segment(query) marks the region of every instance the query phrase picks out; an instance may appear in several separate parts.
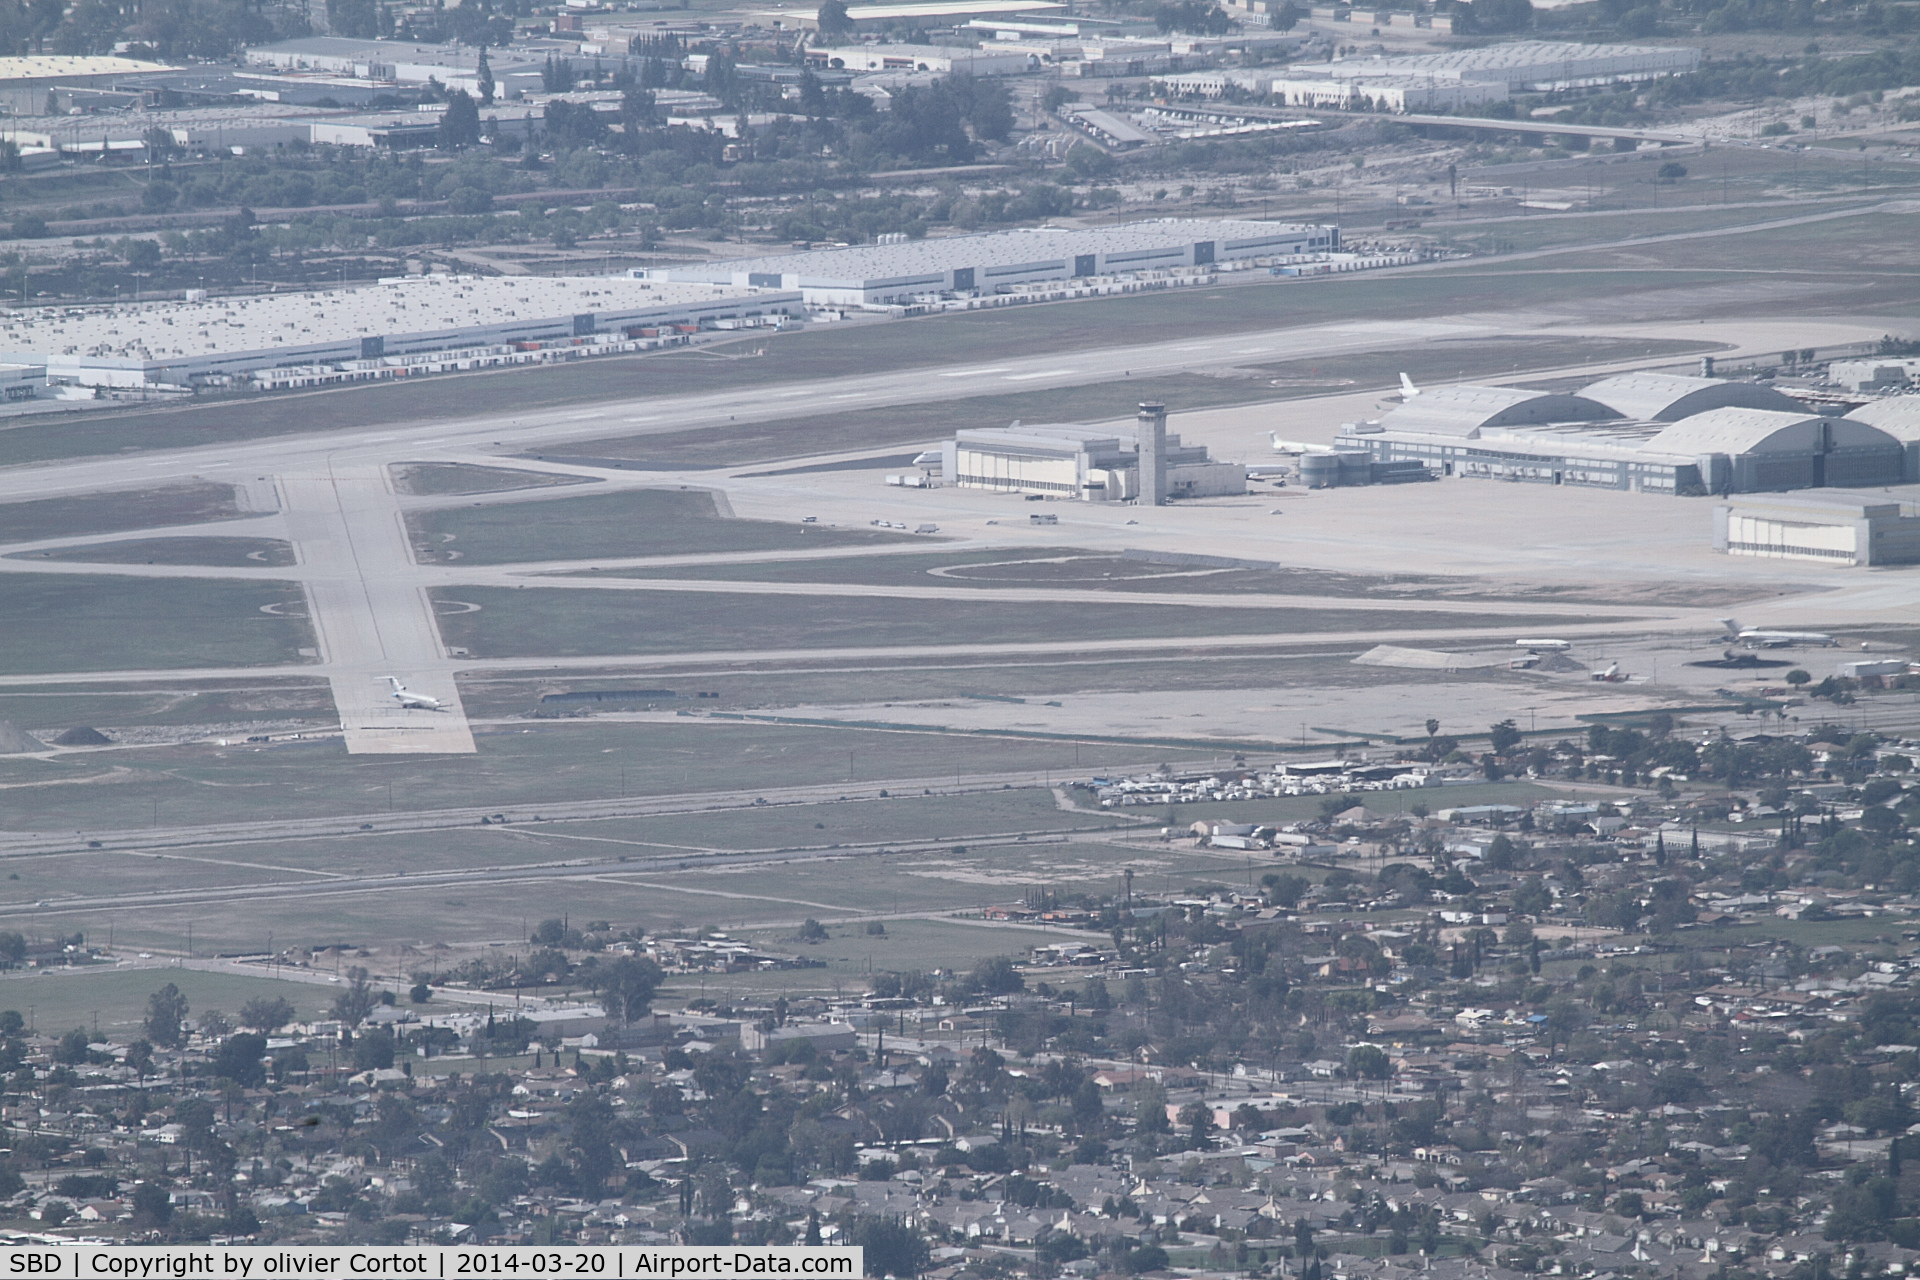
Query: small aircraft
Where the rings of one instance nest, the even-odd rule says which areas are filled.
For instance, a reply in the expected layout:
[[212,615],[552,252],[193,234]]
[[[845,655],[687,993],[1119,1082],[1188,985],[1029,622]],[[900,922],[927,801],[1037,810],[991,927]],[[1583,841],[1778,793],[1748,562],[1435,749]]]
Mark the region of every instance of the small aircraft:
[[1621,670],[1618,663],[1614,662],[1602,671],[1591,672],[1591,679],[1596,682],[1616,683],[1626,681],[1627,677]]
[[1515,640],[1514,645],[1525,648],[1531,652],[1549,652],[1560,653],[1569,651],[1572,647],[1571,643],[1563,640],[1539,638],[1523,638]]
[[1727,618],[1718,620],[1727,630],[1728,638],[1736,640],[1750,649],[1788,647],[1796,645],[1831,647],[1837,643],[1833,636],[1824,633],[1742,628],[1736,619]]
[[397,701],[401,707],[409,709],[423,709],[433,711],[440,711],[445,709],[440,699],[411,691],[396,677],[386,677],[392,687],[391,697]]

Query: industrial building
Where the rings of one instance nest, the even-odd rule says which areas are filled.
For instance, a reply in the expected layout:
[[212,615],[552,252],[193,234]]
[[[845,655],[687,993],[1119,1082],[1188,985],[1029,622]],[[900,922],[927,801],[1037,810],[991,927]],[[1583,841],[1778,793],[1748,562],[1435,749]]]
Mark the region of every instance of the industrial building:
[[1102,502],[1135,501],[1156,505],[1169,499],[1235,495],[1246,492],[1245,466],[1211,461],[1204,446],[1184,445],[1178,435],[1167,435],[1164,405],[1142,404],[1132,429],[1075,425],[1012,425],[1006,428],[963,430],[941,448],[942,481],[957,487]]
[[1303,64],[1288,68],[1289,74],[1310,74],[1342,79],[1408,78],[1418,80],[1444,80],[1504,85],[1508,93],[1547,92],[1650,80],[1695,71],[1703,58],[1700,50],[1693,48],[1522,41],[1428,55],[1354,58],[1319,64]]
[[163,64],[119,56],[83,56],[37,55],[0,58],[0,108],[13,117],[33,117],[45,114],[49,92],[58,89],[106,87],[126,76],[167,70]]
[[[918,3],[864,3],[851,6],[847,17],[855,31],[952,27],[976,18],[999,19],[1052,16],[1069,8],[1058,0],[928,0]],[[747,17],[778,30],[814,30],[818,28],[818,9],[809,5],[790,8],[777,8],[750,12]]]
[[1017,74],[1039,67],[1039,57],[1022,50],[1004,51],[992,49],[910,44],[876,44],[843,47],[807,48],[804,53],[809,66],[856,72],[914,71],[946,74],[956,72],[980,76]]
[[434,275],[324,291],[245,297],[197,297],[184,302],[45,308],[11,312],[0,318],[0,363],[45,367],[53,383],[114,387],[202,385],[265,369],[359,361],[404,361],[425,353],[492,344],[589,344],[654,329],[800,314],[803,310],[798,293],[768,289],[639,281],[622,278],[473,277]]
[[1825,416],[1768,387],[1709,379],[1640,374],[1603,380],[1572,394],[1492,386],[1456,386],[1423,390],[1377,422],[1343,426],[1338,449],[1365,449],[1375,462],[1418,461],[1437,474],[1686,495],[1723,494],[1900,483],[1908,466],[1907,449],[1897,437],[1862,420]]
[[1247,70],[1155,78],[1172,92],[1220,96],[1228,83],[1270,96],[1289,106],[1323,110],[1362,110],[1398,113],[1455,110],[1505,101],[1514,93],[1559,90],[1647,80],[1696,70],[1702,57],[1698,49],[1541,42],[1520,42],[1430,55],[1341,59],[1325,63],[1296,62],[1279,71]]
[[1920,563],[1920,509],[1897,501],[1864,503],[1824,495],[1758,496],[1716,505],[1714,510],[1713,549],[1732,555],[1813,561],[1827,564],[1861,566]]
[[1920,359],[1883,357],[1846,361],[1833,361],[1828,368],[1828,378],[1853,391],[1882,391],[1907,387],[1920,377]]
[[1208,265],[1221,262],[1333,253],[1341,247],[1338,227],[1245,221],[1165,219],[1086,229],[1045,228],[1016,230],[723,261],[694,266],[634,270],[636,277],[799,290],[810,306],[897,305],[932,295],[993,292],[1036,282]]

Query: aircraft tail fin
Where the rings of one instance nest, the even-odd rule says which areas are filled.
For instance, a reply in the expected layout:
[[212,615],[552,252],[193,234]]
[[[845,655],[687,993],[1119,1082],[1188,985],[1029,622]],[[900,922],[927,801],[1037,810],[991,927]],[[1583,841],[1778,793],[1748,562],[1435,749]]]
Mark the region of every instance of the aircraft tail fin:
[[1732,636],[1738,636],[1742,628],[1736,618],[1722,618],[1717,620],[1722,626],[1726,628],[1728,634]]
[[1410,400],[1420,395],[1420,390],[1407,373],[1401,372],[1399,376],[1403,391],[1403,400]]

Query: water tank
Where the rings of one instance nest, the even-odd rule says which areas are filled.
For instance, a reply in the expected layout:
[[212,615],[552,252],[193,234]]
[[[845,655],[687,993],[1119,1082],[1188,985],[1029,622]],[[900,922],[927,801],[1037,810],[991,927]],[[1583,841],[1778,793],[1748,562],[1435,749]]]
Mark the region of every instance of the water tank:
[[1299,471],[1302,482],[1310,489],[1335,487],[1338,483],[1341,469],[1339,456],[1331,453],[1308,453],[1301,456]]

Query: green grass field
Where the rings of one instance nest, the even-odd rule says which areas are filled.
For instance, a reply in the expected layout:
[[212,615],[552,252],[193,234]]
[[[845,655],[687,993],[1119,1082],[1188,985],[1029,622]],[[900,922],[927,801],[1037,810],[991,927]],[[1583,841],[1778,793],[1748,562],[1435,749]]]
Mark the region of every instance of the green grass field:
[[707,490],[651,489],[589,495],[523,504],[501,504],[418,513],[408,519],[417,559],[426,563],[460,562],[486,564],[720,552],[874,546],[906,541],[906,535],[732,518],[722,513]]
[[445,463],[399,463],[392,466],[397,492],[413,496],[466,495],[595,483],[587,478],[507,468]]
[[[1348,643],[1317,652],[1177,650],[1138,657],[1090,658],[1043,656],[1027,659],[966,659],[782,663],[775,669],[650,671],[642,681],[625,672],[576,672],[565,676],[500,674],[472,675],[460,682],[464,704],[472,715],[554,714],[553,705],[538,702],[543,693],[571,690],[673,689],[678,698],[652,702],[662,709],[680,705],[679,698],[710,709],[772,711],[796,705],[963,699],[974,696],[1019,697],[1040,701],[1087,692],[1132,692],[1296,687],[1325,688],[1366,686],[1378,683],[1379,669],[1356,667],[1349,661],[1366,646]],[[1401,670],[1393,675],[1397,686],[1506,682],[1508,673],[1491,671],[1450,673]],[[1100,749],[1089,745],[1084,759],[1091,768]],[[716,698],[693,700],[694,692],[712,692]]]
[[16,1009],[43,1033],[57,1035],[78,1025],[92,1030],[96,1019],[103,1035],[122,1043],[135,1037],[150,995],[171,981],[187,996],[193,1017],[217,1009],[231,1016],[249,999],[281,997],[293,1004],[303,1021],[321,1015],[331,1003],[333,991],[325,986],[141,963],[135,966],[93,966],[80,968],[16,971],[0,974],[0,1008]]
[[80,724],[101,726],[218,724],[236,721],[302,719],[338,724],[328,685],[295,679],[263,679],[256,683],[231,681],[198,683],[187,677],[164,686],[97,687],[54,685],[40,689],[0,689],[0,717],[27,727],[55,727],[55,732]]
[[[1472,616],[1442,613],[1270,608],[1200,609],[1174,605],[1016,603],[916,599],[909,608],[890,598],[775,597],[720,593],[457,587],[435,589],[435,600],[479,605],[478,610],[442,615],[440,624],[444,641],[486,658],[723,652],[728,651],[1059,641],[1070,637],[1082,641],[1213,635],[1299,635],[1376,627],[1443,631],[1474,626]],[[1572,617],[1542,614],[1523,625],[1549,627]]]
[[291,544],[278,539],[210,536],[126,540],[33,553],[30,558],[91,563],[284,567],[298,563]]
[[[73,671],[263,665],[301,662],[300,649],[316,646],[300,587],[288,582],[241,582],[206,579],[154,579],[105,575],[0,574],[0,618],[6,619],[6,644],[0,648],[0,673],[15,674]],[[268,606],[288,609],[295,617],[261,611]]]
[[[71,755],[49,760],[0,757],[0,829],[19,831],[105,830],[386,812],[390,793],[395,811],[471,806],[505,807],[654,795],[892,780],[930,785],[944,777],[984,773],[1070,774],[1076,754],[1073,742],[813,726],[692,720],[672,723],[553,722],[477,733],[478,756],[438,757],[348,756],[339,740],[292,741],[267,745],[153,747]],[[1109,766],[1151,764],[1166,757],[1163,747],[1113,748],[1099,753]]]
[[207,483],[193,483],[142,490],[111,491],[77,496],[0,504],[0,543],[105,533],[233,518],[240,515],[232,486]]

